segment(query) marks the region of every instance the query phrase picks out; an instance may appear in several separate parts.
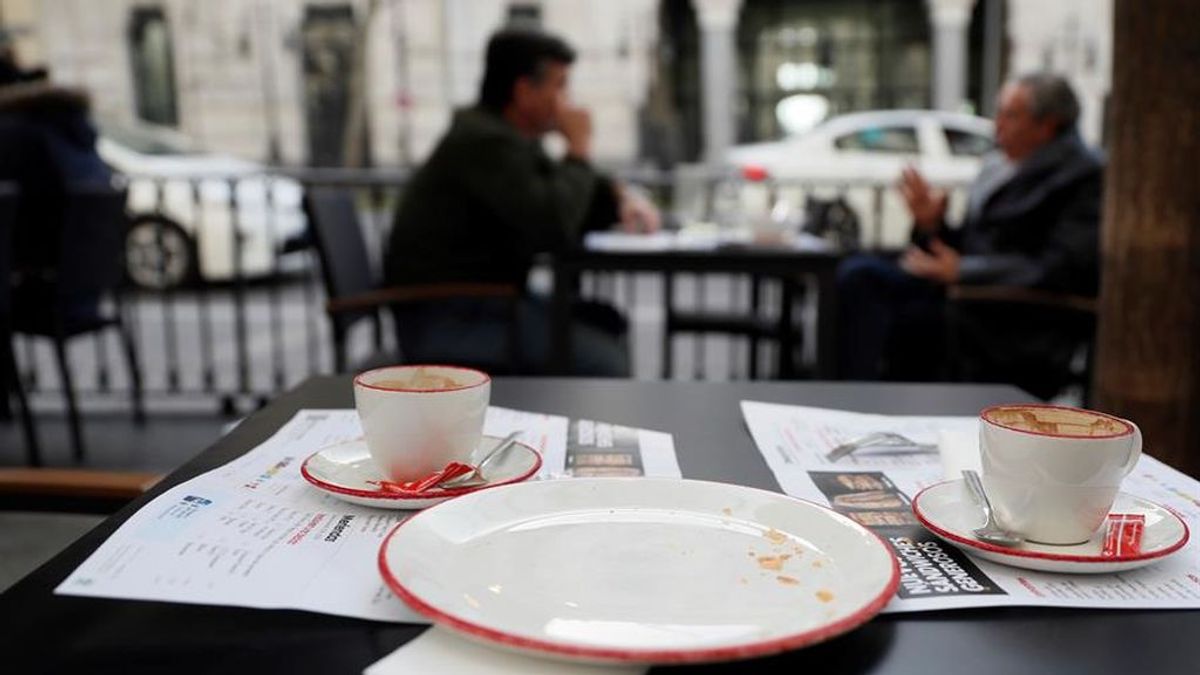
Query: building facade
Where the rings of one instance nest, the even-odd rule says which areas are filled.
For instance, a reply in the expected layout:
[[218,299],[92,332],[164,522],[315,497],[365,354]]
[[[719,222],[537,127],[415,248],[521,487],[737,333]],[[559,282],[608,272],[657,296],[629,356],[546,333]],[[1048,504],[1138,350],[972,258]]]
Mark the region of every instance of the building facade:
[[89,88],[98,118],[106,125],[161,125],[181,131],[206,149],[290,165],[393,165],[420,162],[446,127],[452,110],[475,100],[487,35],[507,22],[533,22],[568,39],[579,52],[571,86],[574,99],[593,110],[597,157],[605,163],[626,164],[652,157],[662,163],[720,157],[727,145],[799,132],[824,116],[861,109],[934,106],[989,112],[990,92],[1003,74],[1047,67],[1067,73],[1082,95],[1084,137],[1099,142],[1111,67],[1111,0],[704,0],[51,0],[0,0],[0,23],[15,37],[18,53],[30,64],[45,63],[56,80]]
[[452,109],[475,100],[487,35],[511,19],[534,21],[568,39],[579,52],[572,85],[574,98],[594,111],[598,155],[613,162],[636,155],[637,112],[643,106],[657,37],[654,0],[519,2],[500,0],[351,0],[333,3],[298,0],[160,0],[154,3],[143,0],[44,0],[37,4],[38,50],[56,80],[90,88],[98,118],[107,124],[130,125],[148,123],[176,128],[209,149],[290,164],[341,164],[356,145],[345,138],[358,124],[372,163],[386,165],[420,161],[445,128]]
[[1071,81],[1080,98],[1081,107],[1080,132],[1089,143],[1102,145],[1105,139],[1106,111],[1112,74],[1113,0],[1062,0],[1058,2],[1046,2],[1042,0],[1008,0],[1007,38],[1011,47],[1008,54],[1009,72],[1018,73],[1037,70],[1048,70],[1061,73]]

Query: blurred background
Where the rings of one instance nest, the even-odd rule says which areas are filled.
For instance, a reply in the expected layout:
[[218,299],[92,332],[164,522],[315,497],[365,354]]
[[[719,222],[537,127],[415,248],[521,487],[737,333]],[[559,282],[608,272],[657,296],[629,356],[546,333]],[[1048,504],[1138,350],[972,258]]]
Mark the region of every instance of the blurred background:
[[[170,131],[195,149],[285,166],[402,166],[422,161],[447,125],[451,109],[474,101],[488,35],[507,22],[535,25],[562,36],[579,50],[572,88],[576,100],[594,111],[598,159],[611,166],[667,166],[721,156],[724,144],[766,141],[804,133],[828,117],[851,112],[885,109],[937,109],[991,116],[998,86],[1008,74],[1043,68],[1067,75],[1082,100],[1081,133],[1091,143],[1102,143],[1111,68],[1111,3],[1107,0],[772,0],[362,0],[350,3],[289,0],[136,1],[2,0],[0,21],[23,65],[45,67],[55,81],[82,86],[94,93],[94,113],[104,128]],[[727,116],[706,129],[702,110],[716,103]]]
[[[991,147],[997,87],[1011,75],[1044,68],[1066,75],[1082,99],[1081,133],[1088,143],[1104,145],[1112,63],[1112,8],[1110,0],[573,0],[208,0],[0,0],[1,49],[23,73],[89,92],[101,158],[129,181],[121,310],[137,353],[150,425],[130,425],[127,415],[131,381],[117,333],[101,331],[70,342],[66,351],[95,464],[169,469],[205,445],[227,424],[310,375],[338,371],[389,342],[392,331],[363,325],[344,332],[324,310],[327,293],[301,205],[303,191],[314,184],[352,187],[370,254],[377,256],[410,168],[420,164],[448,126],[452,110],[476,100],[487,36],[507,24],[535,26],[560,35],[579,51],[570,86],[573,99],[593,112],[595,162],[651,195],[673,225],[733,228],[775,219],[831,240],[840,248],[896,252],[907,242],[909,221],[894,188],[899,169],[911,163],[952,193],[952,208],[962,209],[963,192]],[[743,309],[760,289],[732,276],[679,276],[667,290],[659,274],[584,275],[583,294],[604,296],[630,316],[634,377],[725,380],[780,375],[746,366],[748,351],[762,350],[765,365],[778,346],[737,335],[665,335],[679,347],[663,351],[666,291],[681,308]],[[19,333],[14,343],[19,373],[38,416],[53,421],[63,414],[63,378],[52,343]],[[800,377],[812,376],[814,298],[796,301]],[[42,424],[47,463],[67,462],[68,425]],[[21,464],[17,425],[0,425],[1,462]],[[767,282],[762,290],[767,314],[781,291]],[[544,269],[530,285],[549,287]]]

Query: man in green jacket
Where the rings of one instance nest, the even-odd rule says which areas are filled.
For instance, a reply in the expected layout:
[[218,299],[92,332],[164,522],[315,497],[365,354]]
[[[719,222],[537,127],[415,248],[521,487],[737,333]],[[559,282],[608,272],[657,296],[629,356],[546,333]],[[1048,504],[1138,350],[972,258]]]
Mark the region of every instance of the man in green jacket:
[[[451,127],[407,186],[392,229],[385,262],[385,275],[390,286],[451,282],[500,282],[523,288],[536,253],[556,252],[577,244],[584,231],[617,224],[647,231],[658,227],[658,213],[650,204],[595,171],[591,165],[591,119],[587,111],[571,105],[565,93],[574,52],[563,41],[537,31],[509,29],[496,33],[488,43],[486,68],[478,104],[455,113]],[[511,315],[505,303],[491,299],[441,301],[395,307],[399,342],[407,360],[497,364],[511,371],[537,372],[545,368],[549,349],[549,312],[546,300],[525,295],[518,306],[519,364],[508,363],[506,346]],[[627,376],[629,371],[624,319],[612,307],[584,304],[576,308],[572,329],[572,369],[578,375]],[[565,139],[566,156],[556,162],[542,149],[542,137],[556,131]]]

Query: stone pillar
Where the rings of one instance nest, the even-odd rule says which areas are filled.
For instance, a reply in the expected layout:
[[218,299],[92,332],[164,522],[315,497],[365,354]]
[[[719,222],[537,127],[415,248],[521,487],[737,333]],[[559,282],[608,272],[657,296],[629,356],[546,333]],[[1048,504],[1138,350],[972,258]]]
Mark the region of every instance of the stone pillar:
[[985,3],[983,16],[984,26],[984,39],[982,64],[980,105],[977,114],[994,119],[999,90],[1002,83],[1003,70],[1002,55],[1004,47],[1004,8],[1005,0],[980,0]]
[[700,31],[702,116],[704,129],[704,157],[709,164],[716,164],[723,160],[726,150],[734,143],[736,126],[737,60],[735,33],[742,0],[692,0]]
[[960,110],[965,99],[968,61],[967,52],[967,32],[975,0],[927,0],[933,32],[932,70],[934,78],[932,100],[934,109],[955,111]]

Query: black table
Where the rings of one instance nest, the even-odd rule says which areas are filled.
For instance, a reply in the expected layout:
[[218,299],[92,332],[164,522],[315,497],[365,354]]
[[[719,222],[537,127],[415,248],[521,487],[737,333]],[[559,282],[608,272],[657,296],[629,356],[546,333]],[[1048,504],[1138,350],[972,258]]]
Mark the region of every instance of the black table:
[[[299,611],[254,609],[54,596],[51,590],[139,506],[169,486],[230,461],[268,437],[301,407],[349,407],[352,394],[348,378],[316,378],[276,400],[156,487],[154,492],[116,514],[0,597],[0,641],[4,672],[159,673],[356,673],[421,632],[423,627],[356,620]],[[814,647],[754,661],[690,668],[690,672],[759,672],[778,665],[789,672],[856,673],[1122,673],[1195,672],[1200,660],[1200,611],[1119,611],[1001,608],[881,616],[853,632]],[[985,405],[1029,398],[1011,387],[826,383],[691,383],[523,379],[497,379],[492,400],[507,407],[595,418],[674,433],[683,476],[779,490],[744,426],[737,403],[743,398],[897,414],[973,414]]]
[[[790,247],[731,244],[708,250],[673,249],[637,251],[618,251],[579,249],[558,255],[551,262],[554,273],[553,323],[550,362],[555,373],[568,373],[570,352],[569,311],[580,272],[656,272],[664,275],[665,287],[663,306],[670,320],[674,307],[669,279],[677,273],[718,274],[745,274],[756,278],[754,289],[757,299],[758,278],[772,278],[781,281],[779,312],[772,332],[779,345],[777,371],[781,379],[792,378],[796,372],[794,361],[796,331],[793,326],[793,303],[798,285],[807,281],[817,297],[815,376],[824,380],[836,377],[836,268],[844,254],[832,251],[804,250]],[[670,364],[669,332],[665,344],[664,363]]]

